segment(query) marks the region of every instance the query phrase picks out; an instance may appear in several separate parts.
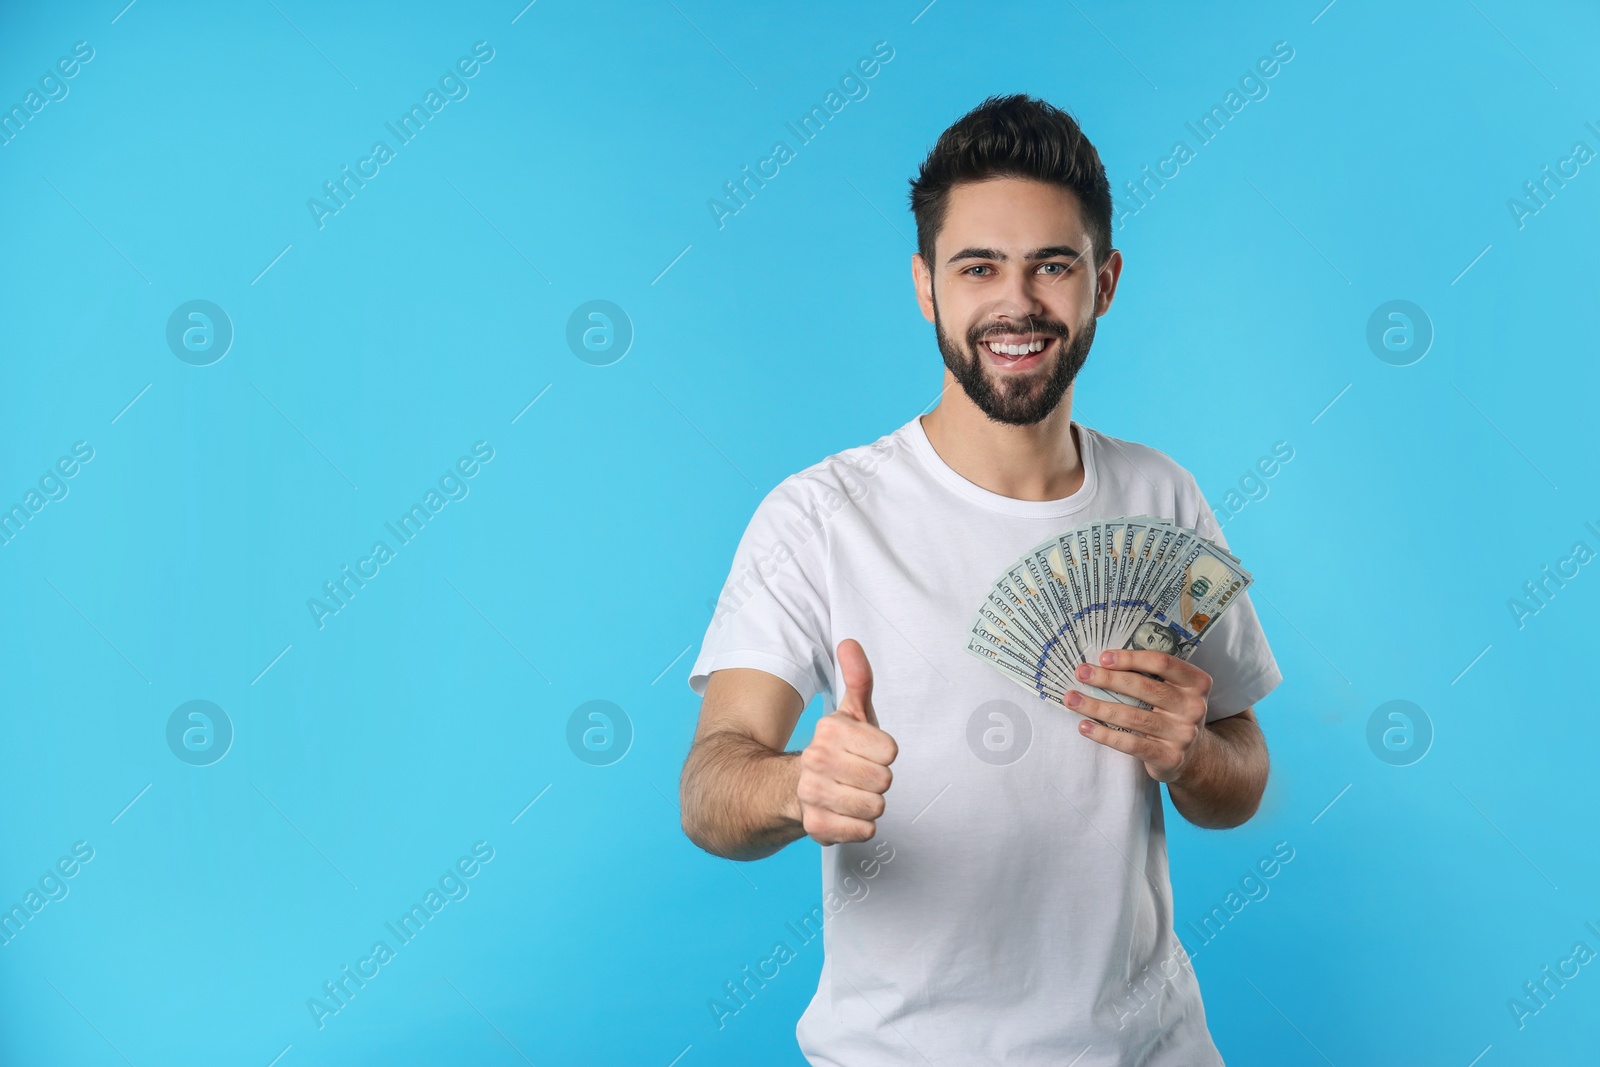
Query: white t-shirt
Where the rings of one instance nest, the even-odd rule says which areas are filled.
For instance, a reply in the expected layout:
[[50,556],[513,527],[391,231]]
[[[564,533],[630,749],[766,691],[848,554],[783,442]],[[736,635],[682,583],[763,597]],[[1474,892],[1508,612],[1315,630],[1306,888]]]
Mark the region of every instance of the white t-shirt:
[[[808,705],[819,692],[833,711],[841,685],[834,649],[845,636],[859,640],[874,670],[874,712],[899,749],[874,840],[821,848],[824,899],[849,899],[826,920],[820,984],[795,1032],[811,1064],[846,1067],[1006,1064],[1010,1067],[1189,1067],[1222,1062],[1209,1034],[1195,973],[1174,934],[1161,791],[1139,760],[1080,735],[1078,714],[1030,693],[965,650],[969,628],[991,583],[1028,548],[1077,524],[1124,515],[1159,516],[1226,543],[1193,477],[1164,453],[1075,424],[1085,475],[1080,491],[1060,500],[1028,501],[998,495],[967,480],[943,463],[917,418],[873,443],[844,450],[784,480],[763,498],[736,549],[733,565],[688,683],[701,696],[712,670],[757,667],[789,682]],[[1282,679],[1247,594],[1218,622],[1192,659],[1213,676],[1207,721],[1240,713],[1270,692]]]

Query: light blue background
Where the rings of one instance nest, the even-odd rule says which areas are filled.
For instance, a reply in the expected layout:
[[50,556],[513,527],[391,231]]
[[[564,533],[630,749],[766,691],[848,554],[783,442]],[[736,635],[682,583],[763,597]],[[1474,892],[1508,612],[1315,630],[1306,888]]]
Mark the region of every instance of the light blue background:
[[[799,1064],[792,1026],[814,990],[822,949],[815,941],[721,1030],[706,1003],[819,901],[818,847],[806,840],[748,866],[700,853],[678,829],[677,780],[698,707],[684,682],[740,534],[761,495],[791,472],[899,426],[935,400],[942,364],[910,292],[907,181],[942,129],[990,93],[1030,91],[1074,111],[1104,156],[1115,189],[1158,160],[1280,40],[1295,57],[1116,234],[1127,269],[1078,387],[1083,422],[1164,449],[1193,471],[1214,506],[1280,440],[1295,456],[1223,530],[1258,579],[1253,595],[1286,680],[1259,708],[1274,772],[1259,816],[1221,834],[1168,818],[1178,925],[1201,919],[1281,840],[1296,856],[1196,959],[1211,1028],[1229,1064],[1545,1064],[1593,1053],[1600,965],[1589,964],[1519,1030],[1507,1002],[1600,924],[1592,791],[1596,730],[1590,673],[1600,568],[1589,564],[1519,630],[1506,602],[1600,523],[1593,441],[1599,169],[1590,163],[1520,228],[1506,203],[1581,140],[1600,150],[1596,12],[1578,3],[1247,4],[1208,14],[1181,5],[912,3],[753,7],[692,1],[331,7],[290,0],[229,5],[112,2],[8,8],[0,20],[0,105],[9,110],[80,40],[95,56],[0,152],[4,390],[0,392],[0,505],[10,508],[80,439],[95,456],[0,554],[3,649],[0,905],[10,907],[80,839],[95,855],[0,953],[0,1062],[42,1064]],[[496,850],[469,888],[319,1031],[306,1005],[479,840]],[[323,629],[305,605],[480,440],[495,459]],[[495,58],[320,230],[306,204],[480,40]],[[721,229],[706,206],[882,40],[895,56]],[[193,298],[222,305],[237,334],[225,359],[195,368],[167,349],[168,315]],[[193,698],[225,708],[236,737],[220,763],[189,767],[166,746],[167,717]],[[1396,368],[1367,347],[1368,316],[1391,298],[1422,306],[1436,335],[1425,359]],[[1388,766],[1367,745],[1368,716],[1391,698],[1423,707],[1436,735],[1420,763]],[[568,316],[594,298],[622,306],[636,334],[624,359],[595,367],[567,347]],[[572,710],[599,698],[624,708],[635,736],[620,762],[589,766],[565,742]]]

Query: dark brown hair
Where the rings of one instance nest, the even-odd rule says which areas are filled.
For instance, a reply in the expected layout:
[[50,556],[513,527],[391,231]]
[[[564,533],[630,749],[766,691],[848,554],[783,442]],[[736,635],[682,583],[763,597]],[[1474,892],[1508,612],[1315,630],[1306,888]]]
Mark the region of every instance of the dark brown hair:
[[918,230],[918,250],[932,270],[934,266],[934,242],[945,221],[949,191],[955,184],[1004,177],[1035,179],[1066,187],[1076,194],[1093,247],[1093,263],[1098,268],[1111,249],[1112,199],[1107,176],[1097,152],[1071,115],[1040,99],[1021,94],[990,97],[944,131],[910,183],[910,204]]

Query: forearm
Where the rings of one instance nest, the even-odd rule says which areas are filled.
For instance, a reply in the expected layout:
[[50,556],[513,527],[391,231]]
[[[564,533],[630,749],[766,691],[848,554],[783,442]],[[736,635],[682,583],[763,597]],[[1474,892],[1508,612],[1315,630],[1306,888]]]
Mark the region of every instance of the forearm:
[[1240,825],[1255,814],[1265,787],[1268,771],[1267,750],[1258,725],[1241,716],[1232,716],[1204,726],[1196,738],[1189,764],[1178,778],[1168,784],[1169,794],[1175,808],[1191,823],[1205,828],[1224,829]]
[[712,854],[735,860],[762,859],[805,835],[797,791],[800,768],[798,752],[776,752],[743,733],[719,730],[698,739],[684,767],[680,789],[683,830],[694,843]]

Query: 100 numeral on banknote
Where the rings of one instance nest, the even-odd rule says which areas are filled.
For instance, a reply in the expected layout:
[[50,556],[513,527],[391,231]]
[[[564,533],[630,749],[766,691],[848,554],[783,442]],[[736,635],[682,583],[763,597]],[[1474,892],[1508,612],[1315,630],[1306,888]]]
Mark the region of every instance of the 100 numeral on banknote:
[[1061,705],[1068,690],[1147,709],[1144,701],[1077,681],[1075,671],[1083,663],[1095,663],[1107,649],[1155,649],[1187,660],[1252,580],[1234,555],[1192,530],[1155,517],[1141,516],[1103,520],[1073,528],[1032,548],[997,578],[982,603],[970,631],[967,650],[1019,684]]

